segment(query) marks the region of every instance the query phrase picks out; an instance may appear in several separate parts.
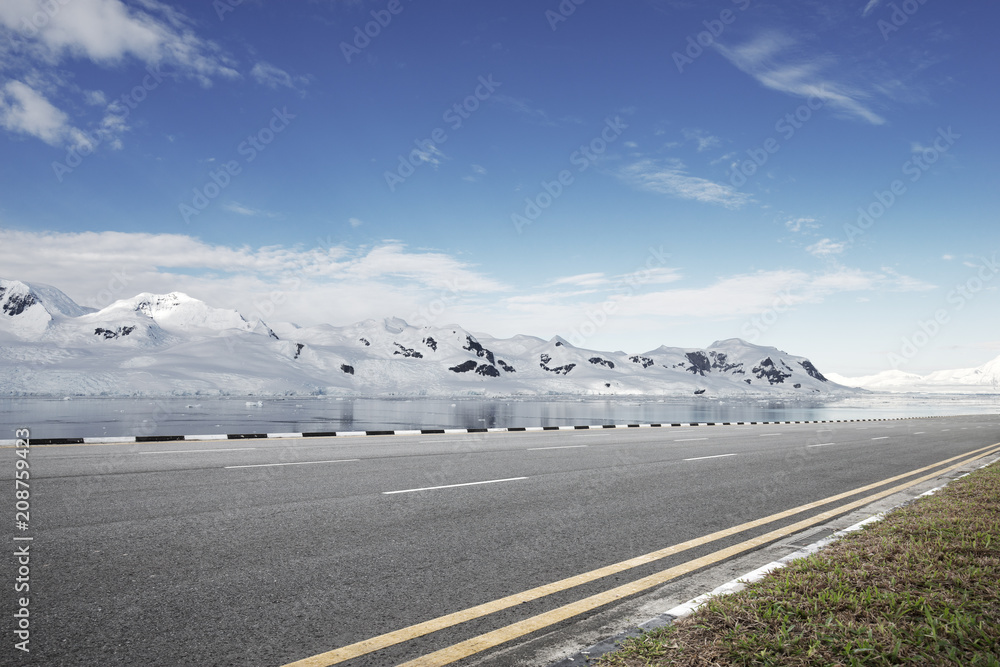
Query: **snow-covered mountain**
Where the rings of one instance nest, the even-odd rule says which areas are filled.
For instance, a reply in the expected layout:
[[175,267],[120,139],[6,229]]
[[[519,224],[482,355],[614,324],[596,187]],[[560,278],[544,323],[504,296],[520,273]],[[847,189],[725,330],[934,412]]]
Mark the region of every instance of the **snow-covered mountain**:
[[719,341],[704,349],[661,347],[638,355],[577,348],[558,336],[549,340],[523,335],[500,339],[468,331],[456,325],[415,327],[397,318],[370,320],[342,327],[323,325],[309,327],[247,320],[237,310],[217,308],[181,293],[158,295],[146,293],[114,303],[98,311],[81,307],[53,287],[0,280],[0,395],[186,395],[190,394],[489,395],[674,395],[803,397],[857,392],[828,380],[807,359],[735,339]]
[[975,368],[936,371],[924,376],[896,370],[887,370],[874,375],[857,377],[846,377],[830,373],[828,378],[843,385],[876,391],[933,393],[1000,393],[1000,356],[982,366]]

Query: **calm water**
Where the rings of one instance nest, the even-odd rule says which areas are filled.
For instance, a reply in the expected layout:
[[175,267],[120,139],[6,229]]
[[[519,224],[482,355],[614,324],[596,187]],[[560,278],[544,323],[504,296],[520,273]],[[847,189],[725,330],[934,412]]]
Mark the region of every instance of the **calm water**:
[[1000,413],[1000,396],[906,396],[880,394],[821,403],[703,399],[481,399],[339,399],[325,397],[277,399],[264,399],[259,407],[251,398],[172,398],[154,399],[100,398],[8,398],[0,399],[0,439],[12,438],[14,428],[29,427],[33,437],[74,437],[371,430],[580,425],[584,424],[752,421],[792,421],[908,417],[969,414]]

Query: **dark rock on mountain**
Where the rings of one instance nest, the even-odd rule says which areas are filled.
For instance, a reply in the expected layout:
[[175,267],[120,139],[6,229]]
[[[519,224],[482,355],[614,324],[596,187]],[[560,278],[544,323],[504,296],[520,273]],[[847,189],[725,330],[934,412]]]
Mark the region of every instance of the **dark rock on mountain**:
[[400,349],[392,353],[395,355],[401,355],[406,358],[423,358],[423,354],[411,348],[407,348],[399,343],[394,342],[394,346],[395,345]]
[[422,342],[434,351],[437,351],[437,343],[433,337],[427,337],[422,340]]
[[492,352],[485,348],[471,336],[467,334],[467,345],[462,347],[466,350],[475,352],[478,356],[487,358],[491,365],[495,363],[494,356]]
[[808,375],[816,379],[824,382],[828,382],[828,379],[823,376],[815,367],[810,361],[807,360],[799,362]]
[[637,364],[641,364],[643,368],[647,368],[655,363],[651,358],[639,355],[630,357],[630,361]]
[[500,373],[494,366],[487,364],[482,364],[477,367],[475,372],[480,375],[484,376],[493,377],[499,377]]
[[508,364],[503,360],[498,359],[497,364],[506,372],[511,373],[515,373],[516,371],[514,367]]
[[449,370],[456,373],[463,373],[468,372],[474,370],[477,366],[477,362],[470,360],[458,365],[453,367],[450,367]]
[[593,364],[597,365],[601,365],[608,368],[613,369],[615,368],[615,364],[611,361],[603,359],[600,357],[591,357],[588,361]]
[[122,327],[119,327],[113,330],[102,328],[96,328],[94,333],[97,335],[102,336],[106,339],[117,339],[120,337],[127,336],[135,330],[136,326],[126,326]]
[[686,357],[692,366],[686,370],[698,375],[704,376],[706,372],[711,372],[711,363],[704,352],[687,352]]
[[343,364],[339,367],[343,372],[347,374],[354,375],[355,370],[353,366],[347,364]]
[[[37,302],[33,295],[29,293],[19,295],[15,294],[6,301],[3,306],[4,313],[12,317],[19,315],[29,308]],[[0,286],[0,299],[6,290]]]
[[758,379],[767,379],[770,385],[783,383],[786,378],[791,377],[791,373],[784,373],[776,366],[769,356],[751,371],[756,375]]
[[304,344],[298,343],[296,345],[296,350],[293,359],[298,359],[302,350],[305,346]]

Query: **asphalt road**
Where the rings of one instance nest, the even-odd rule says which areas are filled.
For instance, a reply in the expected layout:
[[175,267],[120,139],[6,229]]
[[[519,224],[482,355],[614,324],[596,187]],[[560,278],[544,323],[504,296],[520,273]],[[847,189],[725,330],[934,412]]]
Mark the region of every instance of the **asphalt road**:
[[[16,665],[205,665],[278,666],[611,564],[900,474],[1000,442],[1000,417],[991,415],[841,424],[717,426],[481,434],[31,447],[31,654],[14,651],[11,621],[4,622],[0,663]],[[348,666],[397,664],[686,561],[802,518],[796,516],[340,663]],[[3,618],[14,613],[16,562],[10,556],[2,560]],[[13,551],[13,492],[4,494],[3,545]],[[13,489],[15,450],[1,449],[3,487]],[[553,627],[556,632],[573,630],[568,622]]]

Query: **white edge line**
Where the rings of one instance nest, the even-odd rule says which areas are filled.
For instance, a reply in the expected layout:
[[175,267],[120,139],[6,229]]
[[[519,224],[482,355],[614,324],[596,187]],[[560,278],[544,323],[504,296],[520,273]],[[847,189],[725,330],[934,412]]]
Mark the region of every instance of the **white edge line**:
[[184,436],[184,441],[194,441],[217,440],[228,440],[228,436],[225,434],[210,434],[208,435],[188,435]]
[[517,477],[513,478],[509,478],[457,484],[401,490],[382,492],[383,495],[388,495],[414,492],[430,490],[435,490],[461,487],[496,483],[512,481],[516,481],[528,479],[528,477]]
[[872,438],[873,442],[875,440],[889,439],[889,436],[883,436],[885,437],[880,437]]
[[136,436],[109,437],[105,437],[83,437],[84,444],[109,444],[132,443],[136,442]]
[[806,447],[818,447],[829,446],[839,444],[837,443],[822,443],[818,444],[809,445]]
[[719,458],[736,456],[736,453],[731,453],[729,454],[717,455],[700,457],[684,459],[684,461],[695,461],[699,460]]
[[556,449],[582,448],[587,448],[589,445],[572,445],[570,446],[557,446],[549,447],[531,448],[527,448],[526,451],[536,451]]
[[225,469],[245,468],[266,467],[286,466],[297,465],[316,464],[329,463],[352,462],[360,461],[360,459],[346,459],[342,460],[311,461],[301,462],[278,463],[264,464],[237,465],[231,466],[224,466]]
[[283,438],[302,438],[304,437],[302,433],[268,433],[266,438],[276,438],[274,439]]
[[136,452],[141,455],[154,454],[165,454],[188,453],[219,452],[242,451],[256,450],[258,448],[249,447],[245,448],[224,448],[208,449],[186,450],[170,450],[148,451]]
[[699,441],[708,440],[708,438],[689,438],[687,439],[675,439],[674,442],[684,442]]

